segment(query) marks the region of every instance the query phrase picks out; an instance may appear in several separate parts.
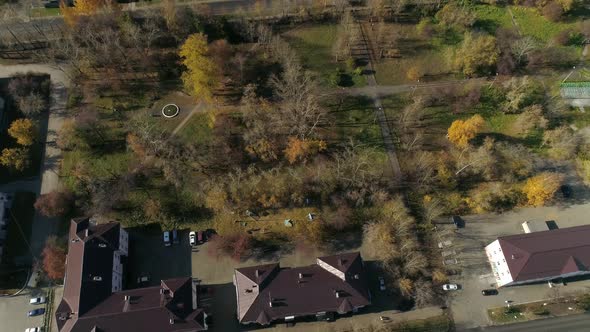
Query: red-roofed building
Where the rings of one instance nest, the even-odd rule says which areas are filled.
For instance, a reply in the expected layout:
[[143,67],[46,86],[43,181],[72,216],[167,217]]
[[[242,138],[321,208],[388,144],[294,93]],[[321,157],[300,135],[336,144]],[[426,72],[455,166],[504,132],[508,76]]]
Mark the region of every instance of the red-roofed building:
[[324,317],[339,314],[353,313],[370,304],[370,295],[367,285],[363,261],[359,252],[317,258],[317,263],[308,266],[291,268],[281,268],[278,263],[241,268],[235,270],[234,283],[236,287],[237,305],[237,314],[239,322],[243,324],[252,324],[268,325],[274,322],[289,322],[301,317],[311,316]]
[[510,286],[528,283],[547,281],[554,279],[590,274],[590,225],[582,226],[501,237],[485,248],[487,256],[499,287],[504,286]]
[[89,218],[72,220],[69,235],[69,247],[66,264],[66,272],[64,284],[64,295],[56,311],[56,322],[60,332],[87,332],[91,331],[110,332],[137,331],[172,332],[180,331],[187,332],[203,331],[207,329],[206,321],[207,315],[203,310],[197,307],[197,288],[190,277],[162,280],[159,286],[127,290],[122,290],[123,261],[128,254],[128,233],[116,222],[94,225]]

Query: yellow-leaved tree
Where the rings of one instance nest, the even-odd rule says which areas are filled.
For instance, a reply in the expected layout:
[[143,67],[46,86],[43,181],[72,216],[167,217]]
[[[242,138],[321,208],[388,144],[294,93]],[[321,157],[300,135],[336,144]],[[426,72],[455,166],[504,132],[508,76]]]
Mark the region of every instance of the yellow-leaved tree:
[[92,15],[96,13],[101,9],[106,7],[110,7],[116,9],[116,2],[109,0],[75,0],[73,8],[69,6],[67,1],[62,0],[60,3],[60,11],[65,21],[68,26],[72,27],[76,25],[78,21],[80,16],[85,16]]
[[448,137],[451,142],[459,147],[464,148],[468,146],[468,142],[472,139],[483,129],[485,125],[485,120],[479,115],[477,114],[472,117],[466,120],[455,120],[451,125],[448,130]]
[[208,56],[208,49],[207,38],[203,33],[191,34],[180,48],[179,55],[181,56],[183,65],[186,67],[186,71],[182,74],[183,83],[190,94],[197,98],[201,98],[208,101],[212,98],[212,91],[215,87],[218,70],[215,64]]
[[17,140],[17,143],[24,146],[28,146],[32,145],[35,139],[37,134],[37,130],[35,125],[33,121],[29,119],[18,119],[12,122],[8,130],[9,135]]
[[552,199],[561,185],[564,177],[560,174],[548,172],[543,172],[527,180],[523,188],[523,193],[527,196],[528,204],[534,206],[541,206]]
[[0,156],[0,164],[2,165],[18,171],[22,171],[28,167],[30,163],[29,154],[29,150],[26,148],[7,148],[3,150]]

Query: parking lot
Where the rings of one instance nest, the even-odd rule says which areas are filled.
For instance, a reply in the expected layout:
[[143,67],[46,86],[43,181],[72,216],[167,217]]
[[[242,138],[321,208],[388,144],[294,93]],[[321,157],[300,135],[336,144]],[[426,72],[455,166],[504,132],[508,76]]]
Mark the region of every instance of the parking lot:
[[[251,259],[241,262],[237,262],[227,257],[214,257],[208,251],[209,244],[205,243],[196,247],[192,253],[192,277],[200,280],[202,293],[199,299],[200,304],[213,315],[213,322],[212,331],[232,332],[257,329],[253,326],[248,327],[239,325],[236,316],[236,295],[232,280],[235,268],[269,263],[280,261],[281,267],[288,267],[303,266],[316,263],[316,258],[327,254],[316,250],[284,252],[262,260]],[[441,315],[443,311],[437,307],[433,307],[405,312],[399,312],[398,296],[387,291],[380,291],[378,277],[383,274],[375,262],[365,261],[369,278],[369,285],[372,296],[372,304],[356,315],[349,317],[341,317],[333,322],[299,322],[293,327],[288,328],[288,331],[349,331],[371,325],[380,326],[384,324],[379,317],[386,316],[390,319],[388,323],[400,322],[406,320],[421,319]],[[285,324],[278,324],[264,330],[273,331],[285,331]]]
[[482,296],[481,289],[495,288],[495,280],[483,248],[500,236],[524,233],[521,224],[525,221],[543,221],[554,220],[560,228],[577,226],[589,223],[586,217],[590,212],[590,204],[584,204],[576,205],[518,209],[512,212],[498,215],[483,215],[462,217],[467,222],[464,228],[455,231],[454,225],[437,225],[437,231],[440,242],[446,242],[445,248],[441,249],[441,258],[448,263],[447,268],[457,274],[450,276],[450,282],[459,284],[461,289],[450,294],[450,303],[455,322],[458,330],[490,324],[486,312],[488,308],[503,306],[506,300],[522,303],[547,299],[554,297],[586,291],[590,291],[590,280],[571,282],[564,286],[558,286],[557,290],[548,288],[547,283],[500,288],[497,296]]
[[[31,305],[29,302],[32,294],[27,290],[17,296],[13,297],[6,297],[0,298],[0,330],[3,331],[10,332],[14,331],[16,332],[23,331],[30,327],[43,326],[44,315],[29,317],[27,315],[28,311],[40,308],[45,308],[45,304],[35,305]],[[34,293],[36,297],[39,293]]]
[[[141,287],[159,285],[161,280],[172,278],[187,277],[191,275],[191,251],[188,240],[188,230],[179,230],[179,243],[166,247],[163,242],[162,235],[162,231],[158,228],[153,228],[147,229],[143,228],[137,229],[131,228],[127,230],[129,234],[129,256],[127,262],[127,274],[126,289]],[[138,277],[148,276],[149,281],[138,283]]]

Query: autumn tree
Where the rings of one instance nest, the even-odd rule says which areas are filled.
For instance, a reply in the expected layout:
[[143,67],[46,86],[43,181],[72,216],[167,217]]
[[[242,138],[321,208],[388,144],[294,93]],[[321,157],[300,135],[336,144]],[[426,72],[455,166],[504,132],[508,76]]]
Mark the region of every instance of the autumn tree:
[[528,135],[532,131],[536,129],[545,129],[548,124],[548,120],[544,117],[543,112],[543,107],[540,105],[532,105],[524,109],[524,110],[516,119],[514,123],[514,127],[519,134],[524,135]]
[[470,140],[474,138],[485,126],[485,120],[481,116],[476,114],[472,117],[466,120],[455,120],[451,125],[448,130],[448,137],[451,142],[461,148],[467,147]]
[[38,93],[34,92],[30,94],[17,99],[18,108],[25,116],[29,117],[33,117],[39,115],[46,107],[46,101],[44,97]]
[[186,89],[196,98],[201,98],[205,100],[211,100],[212,96],[212,91],[216,85],[215,78],[217,77],[218,69],[213,61],[209,59],[208,52],[207,38],[203,33],[191,34],[180,48],[179,55],[181,56],[183,65],[186,67],[186,71],[182,74],[182,79]]
[[523,188],[523,191],[527,198],[529,205],[536,206],[541,206],[551,200],[561,185],[563,180],[563,175],[556,173],[544,172],[527,180]]
[[476,19],[476,15],[465,6],[460,7],[455,4],[451,2],[445,5],[440,11],[436,13],[435,18],[438,20],[439,24],[448,29],[453,27],[458,29],[463,30],[470,27],[475,23]]
[[64,18],[64,20],[68,26],[73,27],[78,23],[80,17],[84,16],[88,16],[96,14],[100,10],[106,7],[112,7],[116,5],[116,3],[110,0],[74,0],[74,6],[70,7],[68,1],[62,0],[60,2],[60,11]]
[[517,113],[522,112],[523,108],[534,104],[542,104],[545,96],[543,86],[526,75],[523,77],[516,77],[512,78],[503,84],[503,86],[506,90],[506,100],[503,106],[504,113]]
[[407,70],[406,76],[409,80],[414,81],[419,81],[419,80],[424,74],[423,70],[418,66],[416,65],[414,65]]
[[50,236],[46,241],[46,243],[41,255],[42,255],[43,259],[42,263],[44,271],[46,272],[48,277],[52,279],[64,279],[65,274],[66,251],[62,246],[58,244],[58,239],[54,236]]
[[496,46],[496,41],[495,37],[487,35],[475,35],[471,33],[466,33],[462,44],[455,57],[455,66],[465,74],[469,76],[477,74],[485,74],[489,73],[491,68],[495,65],[499,56],[499,52]]
[[321,140],[313,140],[299,139],[296,137],[289,137],[286,149],[284,151],[286,157],[288,161],[292,164],[299,160],[303,160],[320,152],[325,150],[327,147],[326,142]]
[[52,191],[45,194],[40,195],[37,199],[34,205],[35,208],[38,212],[47,217],[56,217],[65,216],[71,210],[73,202],[73,194],[69,192]]
[[0,157],[0,164],[2,165],[18,171],[22,171],[26,169],[30,164],[30,157],[28,148],[4,148]]
[[400,278],[398,285],[401,292],[403,296],[410,297],[414,292],[414,284],[412,280],[408,278],[402,278],[401,280]]
[[37,129],[33,121],[29,119],[17,119],[11,123],[11,125],[8,130],[9,135],[17,140],[17,143],[24,146],[29,146],[33,144],[35,139],[37,135]]
[[550,147],[549,154],[556,159],[571,159],[579,149],[582,139],[575,131],[566,125],[550,130],[546,130],[543,135],[543,145]]

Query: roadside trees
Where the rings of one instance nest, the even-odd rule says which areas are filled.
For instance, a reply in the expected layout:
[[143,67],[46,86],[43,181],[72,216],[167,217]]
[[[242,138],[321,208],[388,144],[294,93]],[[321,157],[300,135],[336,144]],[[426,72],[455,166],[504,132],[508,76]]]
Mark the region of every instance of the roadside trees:
[[523,188],[523,191],[527,197],[528,204],[534,206],[541,206],[543,205],[552,199],[559,188],[563,180],[563,176],[560,174],[548,172],[544,172],[527,180]]
[[43,261],[42,262],[43,268],[49,278],[54,279],[63,279],[65,275],[65,270],[66,252],[64,248],[58,244],[58,239],[54,236],[50,236],[47,240],[44,248],[42,252]]
[[7,167],[17,171],[22,171],[26,169],[30,164],[30,159],[29,152],[28,148],[5,148],[0,156],[0,164]]
[[43,194],[38,197],[34,205],[35,209],[45,216],[50,217],[55,217],[64,216],[71,210],[73,201],[73,195],[68,192],[53,191],[46,194]]

